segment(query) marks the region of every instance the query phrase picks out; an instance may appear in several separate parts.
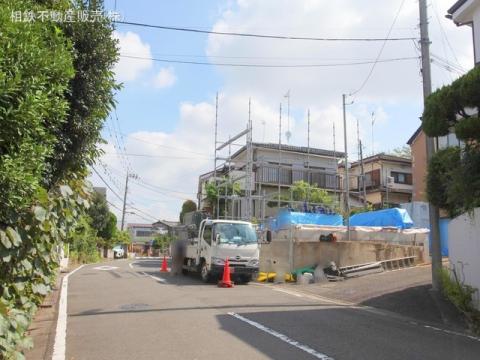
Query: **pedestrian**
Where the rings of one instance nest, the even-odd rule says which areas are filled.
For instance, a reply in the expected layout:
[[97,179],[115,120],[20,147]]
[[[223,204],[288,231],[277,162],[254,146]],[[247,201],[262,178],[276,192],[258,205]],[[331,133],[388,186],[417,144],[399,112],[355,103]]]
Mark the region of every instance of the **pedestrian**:
[[186,248],[187,240],[176,240],[172,245],[172,263],[170,275],[178,275],[182,274],[182,271],[186,254]]

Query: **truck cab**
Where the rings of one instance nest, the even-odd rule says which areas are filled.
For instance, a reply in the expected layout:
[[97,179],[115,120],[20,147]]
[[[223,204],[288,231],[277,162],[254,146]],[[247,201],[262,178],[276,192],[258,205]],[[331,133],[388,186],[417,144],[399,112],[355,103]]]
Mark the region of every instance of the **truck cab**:
[[259,249],[256,232],[251,223],[242,221],[226,220],[214,220],[206,219],[201,222],[199,228],[198,236],[189,240],[186,249],[186,255],[183,267],[184,271],[192,271],[199,272],[203,281],[207,282],[218,279],[222,276],[226,259],[228,258],[231,275],[236,281],[247,282],[251,280],[254,274],[258,272],[259,260]]

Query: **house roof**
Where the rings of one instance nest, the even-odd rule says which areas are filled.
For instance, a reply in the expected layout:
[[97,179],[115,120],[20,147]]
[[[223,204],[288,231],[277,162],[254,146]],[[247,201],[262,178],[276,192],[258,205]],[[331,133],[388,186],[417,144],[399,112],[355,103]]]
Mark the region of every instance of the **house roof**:
[[153,227],[153,225],[151,224],[134,223],[128,223],[127,226],[127,228],[143,227],[150,228],[148,227]]
[[[399,156],[382,153],[380,153],[363,159],[364,164],[383,160],[383,161],[398,162],[409,164],[411,164],[412,160],[408,158],[401,157]],[[361,163],[358,161],[351,163],[351,167],[359,165]]]
[[447,11],[447,13],[451,15],[457,11],[461,6],[465,4],[468,0],[459,0],[453,4]]
[[161,220],[159,220],[155,222],[151,225],[155,226],[159,224],[162,224],[168,227],[174,227],[180,224],[179,222],[175,221]]
[[407,142],[408,145],[411,145],[417,137],[422,131],[422,126],[420,125],[417,129],[412,135]]
[[[296,146],[284,144],[279,145],[274,143],[267,143],[253,142],[251,147],[255,148],[277,150],[280,148],[281,151],[288,152],[292,152],[306,154],[315,155],[320,156],[341,158],[344,157],[344,153],[341,152],[316,148],[310,148],[302,146]],[[231,157],[234,158],[247,149],[245,145],[236,152]]]

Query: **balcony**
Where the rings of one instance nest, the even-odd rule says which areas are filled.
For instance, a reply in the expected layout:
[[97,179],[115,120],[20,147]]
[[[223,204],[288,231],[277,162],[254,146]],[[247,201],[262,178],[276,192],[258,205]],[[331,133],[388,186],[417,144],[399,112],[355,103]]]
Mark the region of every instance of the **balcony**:
[[267,185],[279,185],[288,186],[293,185],[294,182],[302,180],[323,189],[339,189],[340,185],[340,181],[336,174],[329,172],[314,170],[291,169],[285,168],[278,169],[278,166],[259,166],[255,173],[255,182]]

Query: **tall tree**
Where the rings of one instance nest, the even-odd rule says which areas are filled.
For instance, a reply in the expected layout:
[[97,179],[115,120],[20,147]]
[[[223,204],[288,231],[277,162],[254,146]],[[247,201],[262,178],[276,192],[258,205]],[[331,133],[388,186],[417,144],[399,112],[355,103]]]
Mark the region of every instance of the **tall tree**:
[[182,208],[179,216],[180,220],[180,222],[184,222],[183,221],[184,214],[190,212],[195,211],[197,210],[197,206],[195,202],[192,200],[187,200],[182,204]]
[[50,22],[23,22],[11,21],[12,13],[16,12],[43,10],[42,6],[37,6],[31,1],[1,0],[0,6],[0,144],[0,224],[8,224],[29,207],[40,190],[48,167],[45,162],[46,158],[54,157],[54,150],[57,143],[56,133],[63,127],[64,120],[67,115],[69,104],[64,94],[69,91],[70,81],[74,75],[74,70],[71,53],[66,45],[68,40],[55,24]]
[[[49,171],[46,175],[46,181],[50,186],[60,179],[68,178],[72,174],[85,172],[88,165],[92,165],[94,161],[100,154],[98,144],[102,142],[101,131],[104,121],[114,107],[114,92],[119,89],[114,77],[113,68],[118,59],[118,49],[117,42],[113,36],[113,25],[106,17],[94,22],[85,21],[65,22],[61,24],[64,34],[71,42],[75,75],[70,81],[65,97],[68,102],[68,115],[61,125],[55,129],[56,144],[54,153],[49,159]],[[103,11],[103,1],[74,0],[76,10]]]

